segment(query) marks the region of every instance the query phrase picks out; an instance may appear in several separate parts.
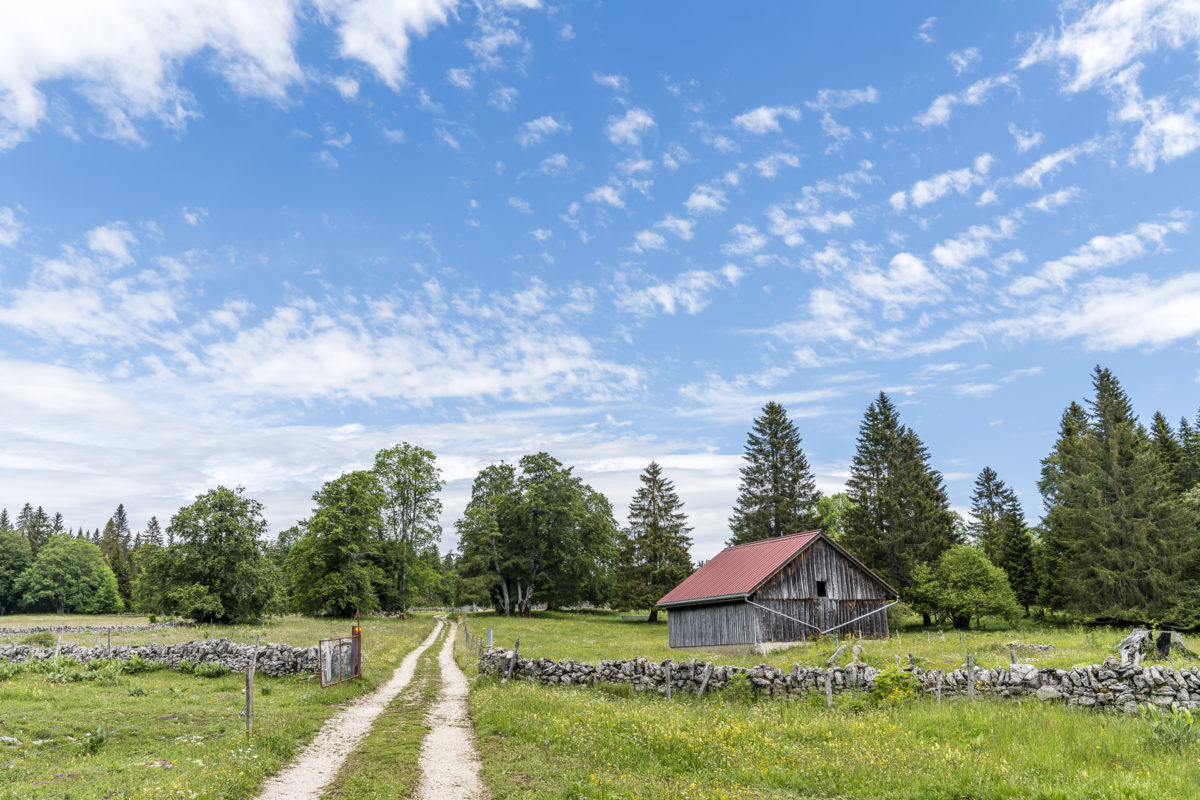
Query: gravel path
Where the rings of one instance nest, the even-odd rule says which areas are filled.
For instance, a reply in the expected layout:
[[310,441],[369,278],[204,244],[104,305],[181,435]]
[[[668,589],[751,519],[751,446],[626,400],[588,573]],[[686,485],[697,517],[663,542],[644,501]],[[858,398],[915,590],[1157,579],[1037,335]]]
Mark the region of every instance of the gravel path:
[[416,796],[420,800],[481,800],[487,796],[480,777],[481,763],[474,741],[472,728],[468,712],[468,682],[453,656],[457,623],[452,622],[449,634],[439,656],[442,678],[442,687],[437,703],[430,713],[429,722],[431,729],[423,744],[419,763],[422,775]]
[[[434,643],[444,623],[439,621],[424,642],[405,657],[389,681],[369,695],[356,700],[327,722],[309,745],[297,758],[265,783],[257,800],[315,800],[338,772],[343,762],[369,730],[375,719],[400,693],[411,680],[420,655]],[[453,629],[449,641],[453,641]]]

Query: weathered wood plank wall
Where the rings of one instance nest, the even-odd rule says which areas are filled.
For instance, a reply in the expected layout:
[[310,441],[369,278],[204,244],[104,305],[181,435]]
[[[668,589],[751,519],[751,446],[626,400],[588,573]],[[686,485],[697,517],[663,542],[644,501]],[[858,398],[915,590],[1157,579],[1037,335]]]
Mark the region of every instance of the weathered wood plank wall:
[[691,647],[736,644],[752,644],[756,642],[758,620],[754,608],[742,601],[732,603],[678,607],[670,609],[668,615],[669,647]]

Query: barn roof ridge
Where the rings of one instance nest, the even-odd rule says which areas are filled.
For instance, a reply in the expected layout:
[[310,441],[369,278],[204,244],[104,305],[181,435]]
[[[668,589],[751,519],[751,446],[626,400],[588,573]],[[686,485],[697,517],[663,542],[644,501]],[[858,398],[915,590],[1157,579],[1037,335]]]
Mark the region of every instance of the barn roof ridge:
[[722,552],[729,550],[777,543],[781,541],[797,537],[823,533],[823,529],[814,529],[806,531],[799,532],[743,543],[736,545],[728,545]]

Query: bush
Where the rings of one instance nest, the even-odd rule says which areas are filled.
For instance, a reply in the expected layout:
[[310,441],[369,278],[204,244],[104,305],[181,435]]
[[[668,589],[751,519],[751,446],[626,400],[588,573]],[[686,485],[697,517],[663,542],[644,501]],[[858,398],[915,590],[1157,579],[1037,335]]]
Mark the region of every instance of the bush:
[[190,659],[184,659],[179,662],[178,669],[181,673],[188,674],[194,674],[196,666]]
[[1148,728],[1143,735],[1144,742],[1148,747],[1180,751],[1191,747],[1200,741],[1200,715],[1194,713],[1189,709],[1172,707],[1167,710],[1145,703],[1141,708],[1141,716]]
[[743,672],[736,672],[730,676],[728,683],[723,694],[727,699],[737,702],[746,702],[754,698],[753,686],[747,674]]
[[149,624],[157,624],[157,614],[150,613],[148,617]]
[[0,662],[0,682],[10,679],[21,673],[24,669],[24,664],[16,662]]

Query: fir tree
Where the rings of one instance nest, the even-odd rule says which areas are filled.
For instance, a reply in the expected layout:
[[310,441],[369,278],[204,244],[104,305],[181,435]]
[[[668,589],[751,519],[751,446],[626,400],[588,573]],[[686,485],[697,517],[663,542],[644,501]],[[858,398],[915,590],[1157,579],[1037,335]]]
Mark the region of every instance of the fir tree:
[[119,595],[128,606],[131,597],[134,578],[132,559],[117,526],[115,516],[106,522],[98,545],[109,567],[116,578]]
[[754,421],[745,449],[740,491],[730,523],[733,535],[729,541],[731,546],[813,529],[821,522],[816,505],[821,497],[801,446],[801,437],[782,406],[770,401]]
[[993,564],[999,564],[1002,541],[1005,530],[1005,511],[1011,493],[1005,484],[991,467],[985,466],[978,475],[971,498],[972,504],[971,513],[974,519],[968,526],[970,535]]
[[119,504],[112,517],[117,536],[126,550],[130,550],[132,534],[123,504]]
[[1050,510],[1046,517],[1060,558],[1057,583],[1061,584],[1063,604],[1076,612],[1128,621],[1163,619],[1181,623],[1195,619],[1195,611],[1185,611],[1180,600],[1196,592],[1197,534],[1194,517],[1178,496],[1144,428],[1138,423],[1127,395],[1111,371],[1098,366],[1093,373],[1094,398],[1089,403],[1085,427],[1074,439],[1059,440],[1049,494],[1044,490]]
[[63,514],[59,512],[54,515],[51,524],[51,535],[56,535],[64,532],[65,528]]
[[1067,479],[1067,457],[1073,452],[1088,426],[1087,413],[1080,404],[1072,401],[1061,417],[1059,434],[1052,452],[1042,461],[1041,478],[1038,484],[1046,512],[1043,519],[1041,556],[1038,568],[1042,594],[1039,602],[1051,609],[1064,609],[1067,603],[1061,580],[1063,566],[1068,556],[1066,549],[1068,519],[1063,504]]
[[1150,448],[1163,466],[1170,481],[1177,492],[1182,493],[1188,489],[1188,478],[1185,460],[1185,452],[1181,443],[1164,416],[1161,412],[1155,412],[1150,432]]
[[1200,485],[1200,412],[1195,425],[1189,424],[1186,418],[1181,418],[1180,422],[1178,439],[1180,443],[1182,452],[1181,473],[1183,477],[1183,491],[1188,491]]
[[8,508],[0,509],[0,531],[7,531],[12,530],[12,527],[7,509]]
[[928,450],[913,430],[900,424],[896,408],[883,392],[868,407],[861,424],[847,491],[852,504],[846,512],[843,545],[893,585],[904,588],[911,586],[913,566],[934,562],[961,538],[954,521],[940,473],[930,467]]
[[155,516],[152,516],[146,527],[145,535],[144,539],[146,544],[159,547],[163,546],[163,533],[160,524]]
[[29,543],[32,554],[35,558],[38,551],[48,542],[51,535],[51,527],[48,515],[40,505],[35,511],[28,502],[26,503],[16,521],[17,530]]
[[629,508],[629,524],[624,534],[618,573],[618,598],[621,604],[631,609],[650,609],[648,622],[657,622],[658,611],[655,602],[692,573],[690,527],[673,483],[662,474],[661,466],[651,461],[640,477],[641,485],[635,494]]

